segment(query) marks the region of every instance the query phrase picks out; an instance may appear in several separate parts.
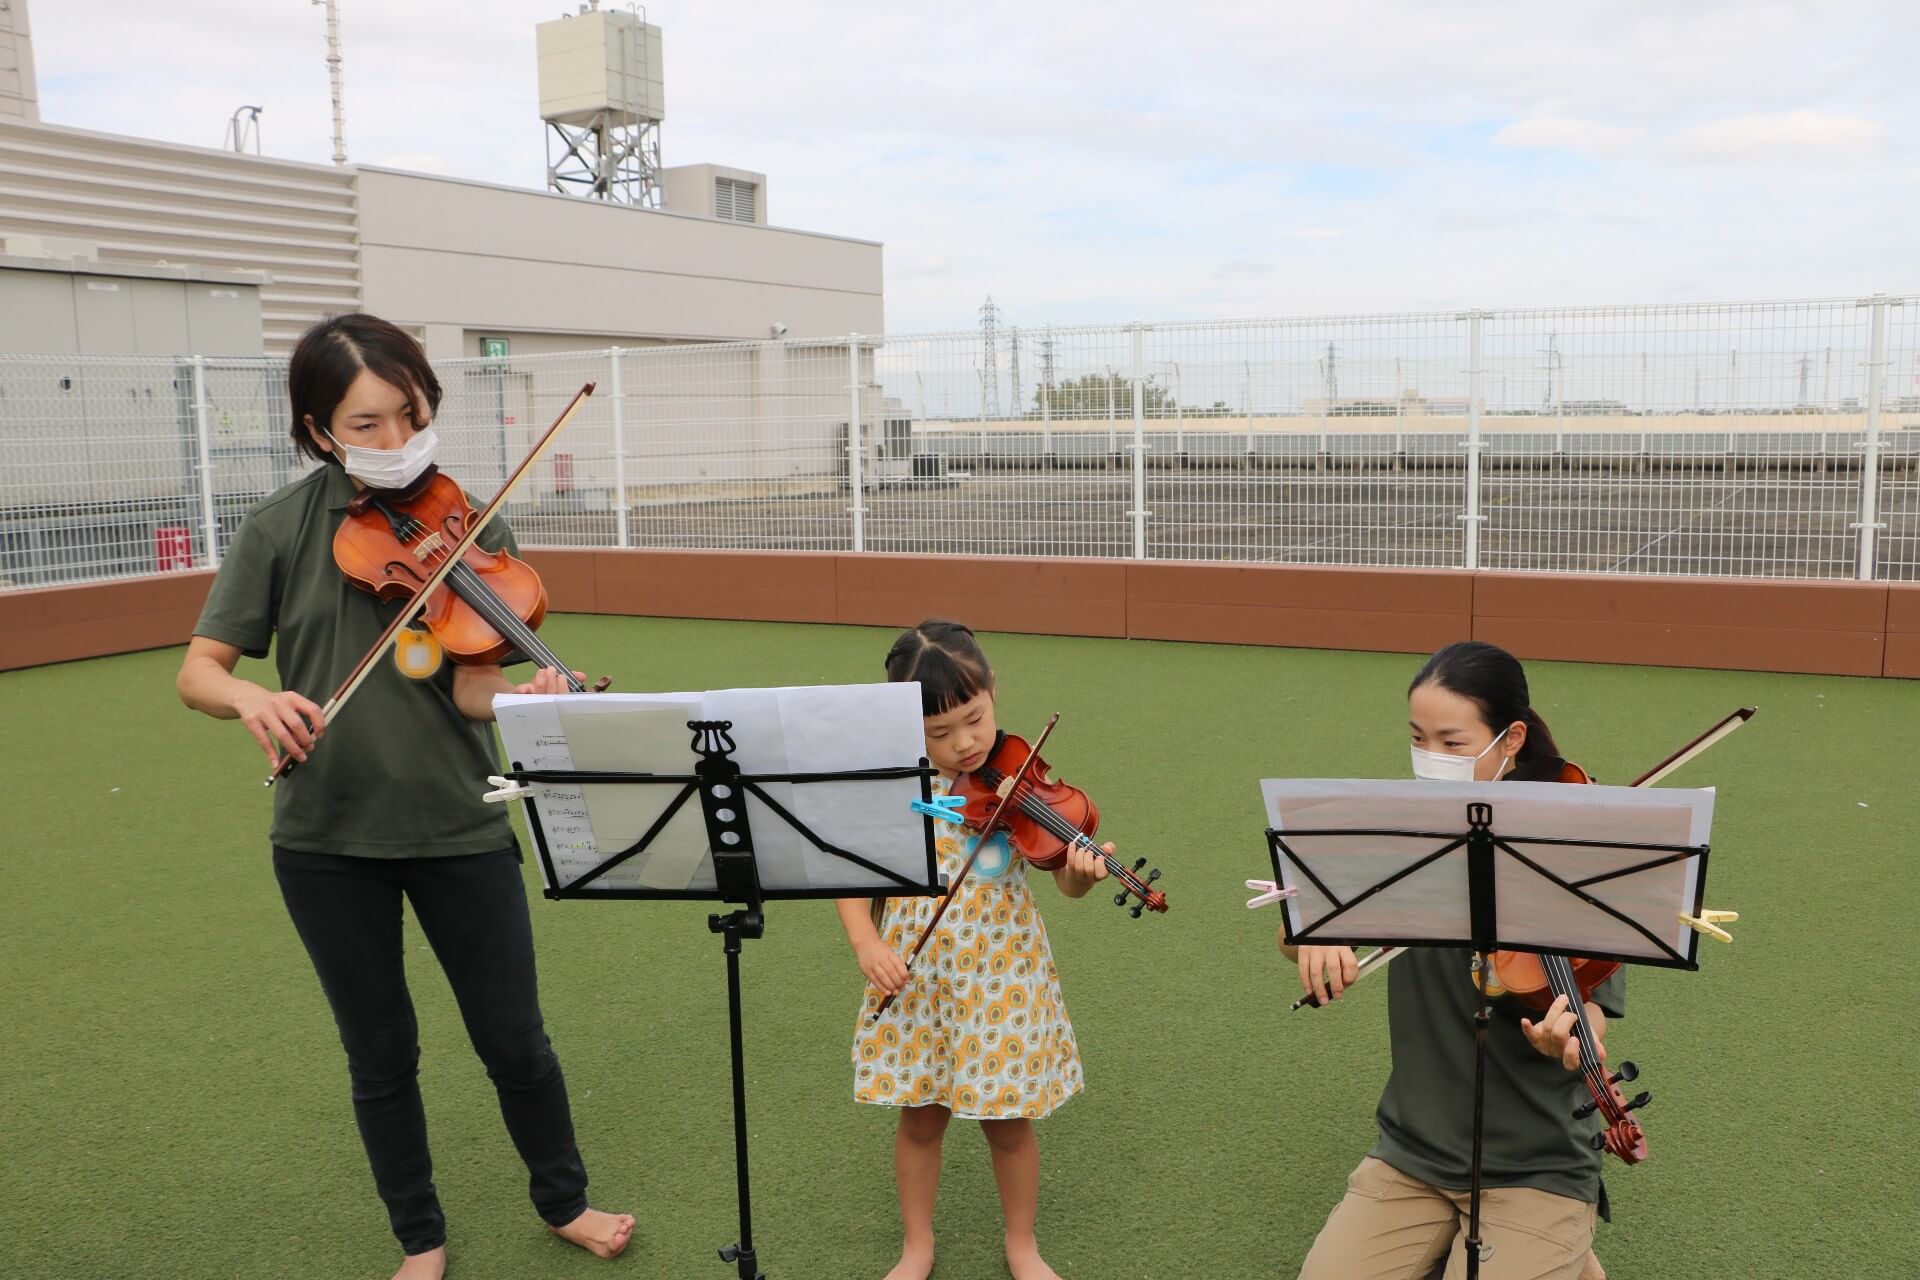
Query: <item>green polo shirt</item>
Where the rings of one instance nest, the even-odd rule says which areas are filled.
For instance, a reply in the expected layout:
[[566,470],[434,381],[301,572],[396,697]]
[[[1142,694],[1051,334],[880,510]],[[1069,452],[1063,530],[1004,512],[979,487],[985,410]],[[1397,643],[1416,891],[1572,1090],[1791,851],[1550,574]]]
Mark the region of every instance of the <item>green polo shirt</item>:
[[[487,776],[500,770],[492,726],[464,717],[453,701],[453,663],[443,660],[433,674],[418,679],[403,673],[391,652],[380,660],[308,756],[276,784],[271,840],[294,851],[369,857],[450,856],[496,851],[514,844],[506,808],[482,801]],[[323,705],[400,609],[348,584],[333,560],[332,539],[357,488],[338,465],[325,464],[266,498],[249,512],[222,564],[193,634],[234,645],[253,658],[273,651],[281,685]],[[503,520],[495,519],[479,539],[490,550],[517,548]]]
[[[1388,973],[1392,1071],[1376,1115],[1380,1139],[1370,1155],[1434,1187],[1467,1191],[1472,1139],[1475,1048],[1473,1021],[1479,1001],[1469,949],[1414,947],[1395,959]],[[1528,1042],[1519,1025],[1522,1017],[1537,1020],[1540,1014],[1512,996],[1495,995],[1488,1033],[1482,1186],[1534,1188],[1589,1203],[1602,1203],[1601,1155],[1591,1150],[1590,1139],[1602,1126],[1598,1118],[1572,1119],[1574,1108],[1592,1100],[1582,1074],[1542,1055]],[[1624,1016],[1625,966],[1596,987],[1590,998],[1610,1019]],[[1554,770],[1524,770],[1513,775],[1527,781],[1557,775]]]

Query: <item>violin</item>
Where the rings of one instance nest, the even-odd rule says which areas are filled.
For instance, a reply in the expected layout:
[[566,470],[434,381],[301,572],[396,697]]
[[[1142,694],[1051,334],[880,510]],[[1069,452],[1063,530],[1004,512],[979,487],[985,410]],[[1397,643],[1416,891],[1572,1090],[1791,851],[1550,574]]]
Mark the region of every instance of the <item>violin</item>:
[[[1093,840],[1099,824],[1099,811],[1086,792],[1054,778],[1047,763],[1019,736],[1000,732],[984,764],[954,781],[950,794],[964,797],[968,827],[982,831],[997,818],[1013,850],[1038,869],[1051,871],[1066,865],[1071,848],[1083,848],[1097,857],[1123,889],[1114,899],[1116,905],[1126,907],[1130,897],[1139,899],[1128,913],[1138,919],[1144,911],[1163,913],[1168,909],[1165,894],[1150,887],[1162,876],[1157,868],[1140,878],[1148,859],[1139,857],[1129,868]],[[1004,797],[1001,788],[1031,759],[1023,781]]]
[[[963,821],[975,837],[974,846],[906,961],[909,971],[932,937],[943,914],[951,904],[991,834],[1005,829],[1010,847],[1041,869],[1052,870],[1065,864],[1069,850],[1078,846],[1095,853],[1123,887],[1114,904],[1125,907],[1130,895],[1140,898],[1129,914],[1137,919],[1144,910],[1166,912],[1166,895],[1150,887],[1162,874],[1155,868],[1143,881],[1137,874],[1147,863],[1142,857],[1130,869],[1093,841],[1099,813],[1086,793],[1054,778],[1039,752],[1060,717],[1055,712],[1031,747],[1018,736],[1000,733],[982,766],[956,779],[949,794],[963,796]],[[876,1023],[898,994],[886,994],[869,1018],[869,1025]]]
[[[474,524],[475,513],[459,484],[432,466],[402,492],[366,488],[348,504],[347,517],[336,532],[332,546],[336,562],[347,582],[385,601],[410,599]],[[588,688],[535,634],[549,606],[545,586],[532,566],[506,552],[490,552],[474,543],[426,600],[420,617],[453,662],[469,665],[497,664],[514,651],[544,667],[559,669],[574,693]],[[611,682],[604,677],[594,688],[602,692]]]
[[[379,590],[391,581],[392,595],[405,597],[401,608],[320,709],[323,718],[329,723],[363,684],[381,658],[429,604],[439,599],[439,589],[457,575],[468,588],[468,574],[479,577],[466,555],[477,548],[478,535],[496,515],[565,425],[574,417],[595,388],[593,382],[582,386],[481,512],[474,513],[459,493],[457,520],[452,518],[454,503],[443,496],[441,506],[421,508],[436,519],[433,525],[414,516],[373,517],[387,521],[392,539],[390,559],[375,563],[375,543],[362,544],[366,554],[351,557],[363,577],[359,580],[384,598],[393,598]],[[503,658],[516,644],[529,643],[534,647],[520,651],[569,673],[569,683],[577,688],[569,668],[540,643],[521,613],[485,601],[499,599],[489,588],[484,597],[477,589],[473,594],[484,603],[468,607],[492,616],[497,636],[508,645],[498,651]],[[295,766],[294,756],[284,753],[264,784],[270,787]],[[498,659],[470,656],[465,661],[482,664]],[[539,591],[539,614],[544,615],[544,588]],[[340,542],[336,536],[336,563],[341,563]]]
[[[1536,1010],[1546,1011],[1557,998],[1565,997],[1574,1019],[1574,1034],[1580,1049],[1580,1070],[1593,1100],[1574,1110],[1576,1120],[1599,1111],[1606,1127],[1592,1137],[1595,1151],[1608,1151],[1630,1166],[1647,1158],[1649,1151],[1643,1132],[1630,1113],[1647,1105],[1652,1099],[1651,1091],[1643,1091],[1628,1101],[1617,1085],[1636,1080],[1639,1071],[1632,1061],[1623,1062],[1618,1071],[1608,1075],[1584,1007],[1593,990],[1620,968],[1620,961],[1503,950],[1492,952],[1488,958],[1494,975],[1507,992]],[[1561,783],[1592,784],[1595,780],[1578,765],[1568,761],[1554,780]]]

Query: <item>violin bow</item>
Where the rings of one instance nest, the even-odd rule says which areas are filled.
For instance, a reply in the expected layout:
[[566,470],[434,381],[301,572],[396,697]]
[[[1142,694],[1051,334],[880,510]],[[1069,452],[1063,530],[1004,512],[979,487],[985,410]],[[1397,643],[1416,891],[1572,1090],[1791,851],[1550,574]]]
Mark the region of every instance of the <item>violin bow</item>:
[[[1025,780],[1034,762],[1040,758],[1040,749],[1061,716],[1057,711],[1050,718],[1041,733],[1030,747],[1029,754],[1009,780],[998,789],[1000,801],[978,832],[972,849],[906,961],[910,977],[912,966],[932,936],[945,911],[951,904],[968,875],[983,846],[1009,811],[1013,798]],[[868,1021],[869,1026],[874,1025],[896,998],[897,993],[886,993]]]
[[[453,545],[321,708],[322,719],[329,723],[369,676],[378,661],[396,641],[401,630],[413,621],[430,597],[462,559],[560,431],[573,418],[586,399],[593,394],[596,384],[589,381],[577,392],[539,441],[506,479],[500,489],[468,525],[462,537]],[[296,765],[296,759],[285,752],[263,785],[270,787]]]
[[[1646,787],[1658,783],[1740,728],[1756,714],[1757,707],[1747,706],[1734,711],[1630,783],[1630,787]],[[1355,983],[1372,972],[1386,967],[1394,957],[1404,951],[1405,947],[1384,947],[1376,949],[1358,962]],[[1290,1010],[1322,1007],[1317,997],[1311,992],[1291,1004]]]

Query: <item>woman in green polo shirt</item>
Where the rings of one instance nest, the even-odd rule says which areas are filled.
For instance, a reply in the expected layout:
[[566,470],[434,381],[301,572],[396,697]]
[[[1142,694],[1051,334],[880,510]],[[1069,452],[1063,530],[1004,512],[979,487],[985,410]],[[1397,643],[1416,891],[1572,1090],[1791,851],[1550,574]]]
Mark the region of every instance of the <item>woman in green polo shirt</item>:
[[[401,923],[403,897],[448,977],[476,1052],[493,1080],[508,1132],[527,1167],[535,1210],[556,1234],[605,1258],[624,1250],[635,1219],[590,1209],[561,1068],[543,1028],[519,850],[503,808],[482,802],[485,778],[497,769],[491,698],[501,692],[564,693],[564,676],[550,669],[516,685],[497,667],[444,664],[431,643],[379,663],[335,724],[324,724],[318,704],[379,637],[395,608],[345,583],[330,546],[348,503],[362,487],[404,489],[431,464],[440,385],[416,341],[375,316],[347,314],[305,333],[288,366],[294,444],[322,464],[265,499],[247,515],[218,573],[176,681],[184,703],[213,717],[241,720],[272,764],[283,751],[301,763],[276,785],[271,839],[274,869],[289,913],[318,973],[346,1051],[355,1116],[380,1195],[405,1256],[395,1280],[436,1280],[445,1272],[445,1223],[434,1186],[417,1073],[417,1026],[405,979]],[[233,675],[240,656],[265,657],[272,641],[280,692]],[[514,545],[503,521],[481,537],[490,550]]]
[[[1348,1192],[1330,1216],[1306,1260],[1300,1280],[1419,1280],[1442,1269],[1447,1280],[1463,1275],[1475,1053],[1473,1023],[1480,1001],[1472,950],[1410,947],[1392,961],[1388,992],[1392,1071],[1376,1115],[1380,1141],[1348,1179]],[[1560,1000],[1536,1021],[1518,1001],[1491,987],[1493,1015],[1489,1029],[1481,1227],[1483,1243],[1492,1247],[1480,1273],[1489,1280],[1604,1280],[1590,1244],[1605,1202],[1599,1155],[1588,1143],[1594,1124],[1571,1118],[1587,1097],[1572,1014]],[[1438,651],[1421,669],[1408,690],[1413,768],[1418,777],[1462,781],[1559,781],[1565,762],[1531,702],[1521,663],[1495,645],[1462,641]],[[1302,986],[1324,1003],[1339,999],[1357,971],[1351,948],[1285,945],[1281,950],[1298,964]],[[1599,1045],[1610,1016],[1624,1016],[1624,968],[1596,988],[1584,1009]]]

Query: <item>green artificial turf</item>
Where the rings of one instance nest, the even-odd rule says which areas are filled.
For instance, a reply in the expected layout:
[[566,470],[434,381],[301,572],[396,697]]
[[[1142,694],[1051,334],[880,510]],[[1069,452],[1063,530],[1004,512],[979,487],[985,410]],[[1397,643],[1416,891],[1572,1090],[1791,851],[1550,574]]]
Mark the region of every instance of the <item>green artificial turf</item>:
[[[352,1126],[344,1062],[318,986],[281,906],[269,867],[261,757],[241,728],[188,713],[174,698],[177,649],[0,675],[7,846],[0,1016],[6,1087],[0,1098],[0,1274],[27,1277],[386,1277],[396,1255]],[[1100,802],[1106,836],[1165,869],[1170,914],[1132,921],[1097,894],[1076,902],[1038,888],[1087,1066],[1088,1092],[1041,1125],[1043,1246],[1063,1277],[1291,1276],[1372,1137],[1372,1110],[1388,1068],[1384,982],[1327,1011],[1286,1013],[1298,983],[1275,954],[1276,911],[1247,912],[1242,880],[1269,874],[1256,781],[1263,776],[1404,776],[1406,656],[991,635],[1004,725],[1020,732],[1063,710],[1049,758]],[[1609,781],[1624,781],[1743,702],[1761,707],[1757,720],[1672,782],[1720,787],[1708,903],[1740,910],[1735,946],[1707,945],[1699,973],[1639,971],[1610,1048],[1641,1065],[1651,1161],[1608,1171],[1617,1217],[1597,1248],[1615,1278],[1895,1276],[1920,1270],[1920,1099],[1914,987],[1902,970],[1916,915],[1920,685],[1883,681],[1539,663],[1529,665],[1538,705],[1571,755]],[[736,1238],[723,959],[700,904],[545,902],[528,864],[548,1026],[565,1066],[597,1204],[640,1214],[634,1247],[611,1268],[545,1236],[438,967],[409,925],[431,1132],[458,1280],[552,1276],[729,1277],[712,1250]],[[851,1102],[848,1051],[861,982],[828,903],[776,903],[743,958],[757,1243],[771,1277],[879,1277],[897,1249],[889,1113]],[[555,617],[542,634],[575,664],[633,690],[878,679],[890,632],[857,628]],[[978,1129],[952,1129],[938,1216],[942,1278],[1000,1277],[998,1204]]]

